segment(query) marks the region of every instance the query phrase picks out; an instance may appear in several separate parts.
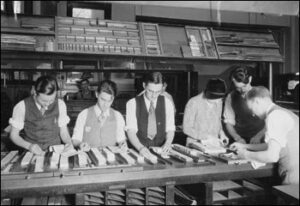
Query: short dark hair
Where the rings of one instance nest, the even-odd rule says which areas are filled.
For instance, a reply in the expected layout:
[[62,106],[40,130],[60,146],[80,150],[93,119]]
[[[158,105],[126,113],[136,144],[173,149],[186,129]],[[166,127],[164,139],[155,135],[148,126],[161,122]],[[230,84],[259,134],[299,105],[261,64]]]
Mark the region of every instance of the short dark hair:
[[223,98],[225,96],[226,92],[226,84],[224,80],[219,78],[210,78],[206,86],[205,92],[204,93],[206,98],[210,99],[214,99]]
[[153,72],[148,74],[147,74],[144,79],[144,83],[147,85],[149,83],[159,84],[163,84],[165,82],[163,76],[160,72]]
[[37,94],[37,95],[41,93],[44,94],[48,95],[52,95],[55,91],[59,90],[58,84],[56,78],[55,78],[52,76],[47,75],[39,77],[35,83],[34,88]]
[[249,78],[253,75],[251,75],[251,71],[253,68],[249,66],[243,65],[232,65],[234,66],[230,67],[230,70],[232,70],[230,76],[230,80],[234,79],[238,82],[243,82],[241,83],[248,84],[250,80]]
[[100,82],[98,86],[97,91],[100,95],[101,92],[103,92],[113,95],[115,97],[117,94],[117,88],[116,83],[110,80],[104,80]]
[[269,91],[266,87],[262,86],[254,86],[256,87],[252,87],[252,88],[248,93],[247,91],[246,98],[248,100],[253,100],[253,99],[258,97],[261,98],[269,98],[271,101],[271,95]]
[[80,82],[80,84],[84,84],[82,83],[87,82],[89,84],[90,83],[88,79],[82,79]]

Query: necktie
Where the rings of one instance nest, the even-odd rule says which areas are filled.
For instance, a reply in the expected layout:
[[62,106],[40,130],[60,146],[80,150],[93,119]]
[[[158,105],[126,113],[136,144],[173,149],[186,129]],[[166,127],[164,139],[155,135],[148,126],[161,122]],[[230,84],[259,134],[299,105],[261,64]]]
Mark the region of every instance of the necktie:
[[44,115],[44,114],[46,110],[47,109],[43,107],[42,106],[40,110],[42,115]]
[[147,137],[152,140],[153,140],[157,132],[156,118],[155,114],[155,110],[153,102],[151,100],[148,116],[148,120]]
[[101,128],[103,125],[105,120],[105,116],[103,112],[98,116],[98,120],[100,123]]

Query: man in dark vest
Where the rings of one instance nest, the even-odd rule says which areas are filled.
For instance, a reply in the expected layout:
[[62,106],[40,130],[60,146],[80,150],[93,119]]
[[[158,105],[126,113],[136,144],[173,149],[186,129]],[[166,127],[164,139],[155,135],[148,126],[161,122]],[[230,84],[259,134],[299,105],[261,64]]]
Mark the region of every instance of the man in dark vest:
[[259,143],[263,141],[265,130],[265,126],[264,121],[260,119],[256,116],[252,114],[247,105],[245,97],[246,93],[251,90],[252,86],[251,85],[252,77],[250,74],[251,67],[248,66],[234,65],[231,73],[230,78],[235,88],[232,92],[228,94],[225,101],[224,112],[224,122],[226,126],[227,131],[234,141],[242,143]]
[[[14,108],[12,118],[10,118],[9,122],[12,126],[10,134],[11,140],[17,145],[35,154],[43,154],[45,150],[47,150],[49,146],[61,144],[61,140],[66,144],[65,147],[66,150],[73,148],[67,125],[70,120],[67,115],[66,106],[63,100],[57,98],[58,85],[56,79],[51,76],[40,76],[37,80],[34,86],[33,95],[19,102]],[[24,129],[24,132],[19,132]]]
[[146,157],[151,155],[148,149],[150,147],[161,147],[163,152],[168,152],[172,143],[174,136],[175,132],[174,113],[174,108],[172,102],[166,97],[161,95],[164,83],[162,74],[159,72],[154,72],[149,74],[148,74],[144,80],[143,85],[145,92],[143,95],[139,96],[128,101],[126,107],[126,115],[127,133],[130,141],[133,146],[138,150],[140,154]]
[[296,114],[273,103],[269,91],[265,87],[259,86],[261,87],[253,87],[247,94],[247,103],[251,111],[262,119],[264,119],[266,124],[265,143],[259,144],[249,144],[233,143],[230,148],[236,150],[239,157],[252,160],[266,163],[271,162],[279,162],[279,174],[283,181],[282,184],[299,184],[299,118]]
[[105,80],[99,83],[96,94],[97,100],[96,105],[90,107],[80,112],[77,118],[72,139],[74,146],[78,147],[84,151],[88,151],[92,147],[99,147],[114,146],[118,145],[123,149],[127,148],[126,138],[125,133],[125,122],[123,117],[121,113],[111,108],[114,98],[117,92],[117,88],[115,83],[109,80]]

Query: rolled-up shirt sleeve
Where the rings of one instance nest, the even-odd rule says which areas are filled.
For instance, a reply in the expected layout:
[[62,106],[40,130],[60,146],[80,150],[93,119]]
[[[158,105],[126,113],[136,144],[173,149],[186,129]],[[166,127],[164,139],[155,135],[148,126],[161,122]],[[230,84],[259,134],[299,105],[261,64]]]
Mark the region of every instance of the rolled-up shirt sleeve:
[[58,126],[61,127],[66,126],[70,121],[70,119],[67,114],[67,111],[65,102],[63,100],[59,99],[58,102],[59,111]]
[[166,116],[166,132],[175,131],[176,127],[175,129],[175,119],[174,115],[175,115],[173,103],[167,98],[165,96],[165,100]]
[[14,107],[12,116],[9,120],[9,124],[18,129],[21,130],[24,128],[25,114],[25,102],[23,101],[21,101]]
[[185,108],[184,114],[183,125],[183,130],[185,134],[191,137],[196,138],[197,138],[197,132],[194,128],[195,116],[196,118],[197,111],[195,103],[193,100],[189,100]]
[[76,120],[75,126],[73,132],[72,138],[73,140],[77,140],[81,142],[83,140],[83,136],[84,128],[86,120],[88,113],[88,109],[84,109],[86,110],[81,111],[78,116]]
[[115,113],[117,124],[116,138],[119,143],[124,141],[126,140],[125,131],[125,122],[123,117],[121,113],[117,111],[115,111]]
[[136,102],[134,98],[130,100],[129,100],[126,105],[126,131],[131,130],[135,131],[136,132],[138,131],[136,115]]
[[232,101],[231,94],[229,94],[226,98],[225,103],[223,116],[224,118],[224,123],[228,123],[234,125],[236,124],[235,118],[235,114],[232,107]]

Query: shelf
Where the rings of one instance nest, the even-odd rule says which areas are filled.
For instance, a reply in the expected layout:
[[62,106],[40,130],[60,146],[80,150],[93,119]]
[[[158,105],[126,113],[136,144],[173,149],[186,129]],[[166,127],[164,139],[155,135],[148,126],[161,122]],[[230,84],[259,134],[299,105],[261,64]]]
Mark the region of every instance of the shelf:
[[217,43],[217,45],[225,46],[229,46],[244,47],[248,47],[263,48],[278,49],[279,49],[279,46],[272,46],[262,45],[258,45],[242,44],[226,43]]
[[17,29],[11,28],[3,28],[2,26],[1,31],[1,33],[6,33],[17,34],[15,33],[20,34],[25,34],[42,35],[51,36],[55,36],[55,32],[53,31],[42,31],[29,29],[15,28]]
[[1,49],[1,60],[8,59],[39,59],[62,60],[72,60],[76,59],[85,60],[92,60],[96,61],[101,60],[113,61],[118,60],[123,60],[125,59],[129,61],[144,62],[159,63],[182,64],[193,64],[203,62],[283,62],[279,60],[268,61],[260,60],[252,60],[230,59],[215,59],[209,58],[187,57],[186,58],[180,57],[174,57],[157,55],[157,56],[144,55],[124,54],[114,54],[110,53],[110,54],[106,53],[100,54],[92,53],[58,52],[47,52],[31,51],[13,50],[9,50]]

